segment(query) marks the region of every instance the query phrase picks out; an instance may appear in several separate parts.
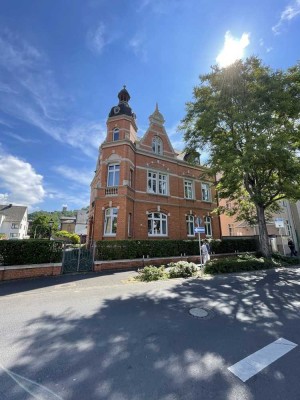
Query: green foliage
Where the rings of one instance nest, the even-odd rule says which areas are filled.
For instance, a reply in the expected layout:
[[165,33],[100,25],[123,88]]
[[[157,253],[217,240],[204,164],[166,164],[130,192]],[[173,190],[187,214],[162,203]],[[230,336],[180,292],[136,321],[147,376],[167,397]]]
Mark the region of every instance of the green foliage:
[[0,262],[4,265],[18,265],[35,264],[51,262],[60,262],[62,259],[62,243],[54,241],[42,240],[26,239],[28,240],[0,240]]
[[54,221],[50,215],[48,215],[40,213],[35,216],[31,225],[30,232],[30,237],[32,238],[36,238],[40,239],[45,238],[49,238],[52,231],[54,232],[58,227],[58,223],[54,222],[53,226],[51,228],[49,224],[51,219]]
[[217,185],[219,198],[239,201],[242,190],[248,195],[243,198],[243,206],[246,217],[253,221],[253,211],[255,211],[259,227],[261,250],[266,256],[270,256],[265,218],[265,211],[270,209],[274,203],[283,198],[300,199],[300,126],[299,122],[300,112],[300,63],[286,71],[273,71],[254,56],[244,61],[239,60],[227,68],[213,67],[210,73],[201,76],[201,85],[194,88],[194,101],[187,104],[187,114],[180,127],[185,131],[185,140],[187,144],[187,150],[209,148],[209,163],[211,175],[222,174]]
[[6,234],[2,233],[0,233],[0,240],[6,240],[7,238]]
[[180,261],[175,263],[171,263],[167,266],[170,268],[169,271],[169,277],[172,278],[181,278],[179,277],[185,278],[193,276],[197,271],[197,267],[196,264],[187,262],[185,261]]
[[[169,257],[185,255],[199,255],[199,245],[198,240],[165,240],[130,240],[98,241],[97,243],[96,260],[107,260],[132,259],[146,257]],[[222,241],[218,240],[214,240],[210,241],[211,251],[216,254],[223,253],[251,251],[257,251],[257,241],[254,239],[232,239],[227,239]]]
[[153,266],[147,266],[142,269],[139,269],[138,272],[139,276],[139,280],[147,282],[151,281],[155,281],[161,279],[167,278],[167,275],[163,266],[159,267]]
[[252,257],[244,258],[239,258],[229,257],[225,258],[212,260],[207,263],[204,268],[204,273],[209,274],[229,273],[234,272],[252,271],[273,268],[277,265],[270,260],[271,259],[265,258],[256,258]]
[[74,233],[70,233],[67,231],[63,230],[55,233],[55,237],[64,239],[69,242],[73,244],[78,244],[80,243],[80,239],[79,235],[78,235]]
[[283,265],[299,265],[300,263],[300,261],[298,257],[296,257],[284,256],[279,253],[273,253],[272,256],[272,258],[275,262],[278,261]]

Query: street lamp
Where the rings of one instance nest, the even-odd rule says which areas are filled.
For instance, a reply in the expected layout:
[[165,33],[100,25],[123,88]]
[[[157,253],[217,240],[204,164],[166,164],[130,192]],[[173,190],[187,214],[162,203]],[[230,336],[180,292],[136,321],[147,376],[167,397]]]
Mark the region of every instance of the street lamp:
[[48,224],[50,228],[49,233],[49,241],[51,239],[52,231],[52,229],[54,222],[51,218]]

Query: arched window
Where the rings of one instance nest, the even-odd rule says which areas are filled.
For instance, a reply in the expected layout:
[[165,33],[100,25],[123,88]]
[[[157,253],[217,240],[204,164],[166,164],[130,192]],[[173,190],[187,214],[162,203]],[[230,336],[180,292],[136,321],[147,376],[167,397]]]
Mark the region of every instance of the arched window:
[[116,208],[107,208],[105,211],[104,233],[105,236],[116,236],[117,227],[117,223],[118,209]]
[[193,236],[195,235],[194,230],[194,216],[192,215],[188,215],[187,214],[186,219],[187,235],[189,236]]
[[113,130],[113,141],[118,141],[119,139],[119,130],[120,129],[116,128]]
[[154,153],[161,155],[163,154],[163,145],[162,141],[158,136],[154,136],[152,142],[152,149]]
[[167,215],[162,213],[156,212],[154,213],[149,213],[148,216],[148,235],[151,236],[167,236]]
[[205,228],[205,232],[206,236],[212,236],[212,224],[211,217],[207,216],[204,219]]

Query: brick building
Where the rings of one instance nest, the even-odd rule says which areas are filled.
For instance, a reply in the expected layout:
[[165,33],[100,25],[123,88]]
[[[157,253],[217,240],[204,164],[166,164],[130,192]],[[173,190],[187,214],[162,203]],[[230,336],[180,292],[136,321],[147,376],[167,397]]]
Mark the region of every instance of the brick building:
[[204,178],[206,170],[194,161],[191,165],[188,155],[174,150],[164,127],[164,119],[157,106],[153,114],[149,117],[150,123],[149,128],[140,140],[137,136],[137,128],[135,115],[129,104],[130,96],[125,87],[118,93],[119,103],[111,109],[107,122],[107,135],[105,141],[101,144],[95,174],[91,184],[91,196],[88,235],[89,243],[93,240],[118,239],[145,239],[156,238],[183,239],[194,238],[194,229],[196,222],[196,217],[200,217],[207,233],[201,236],[220,238],[219,218],[211,215],[211,211],[216,207],[214,190],[210,178]]

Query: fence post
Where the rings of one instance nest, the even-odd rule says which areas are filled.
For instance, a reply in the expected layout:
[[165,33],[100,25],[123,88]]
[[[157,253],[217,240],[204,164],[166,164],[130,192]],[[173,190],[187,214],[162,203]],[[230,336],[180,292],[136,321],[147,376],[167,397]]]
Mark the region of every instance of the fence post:
[[63,252],[62,263],[61,274],[63,274],[64,265],[65,257],[65,253],[66,249],[65,251],[66,243],[63,243]]
[[79,272],[80,264],[81,249],[81,247],[79,247],[78,256],[77,268],[77,272]]

